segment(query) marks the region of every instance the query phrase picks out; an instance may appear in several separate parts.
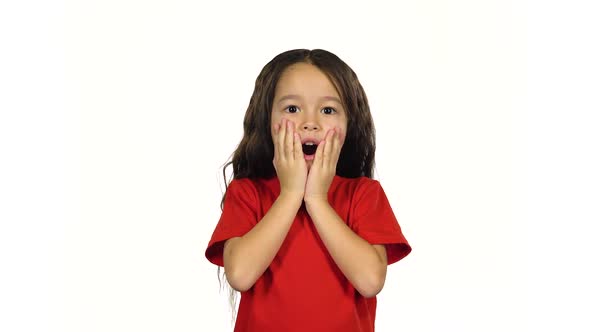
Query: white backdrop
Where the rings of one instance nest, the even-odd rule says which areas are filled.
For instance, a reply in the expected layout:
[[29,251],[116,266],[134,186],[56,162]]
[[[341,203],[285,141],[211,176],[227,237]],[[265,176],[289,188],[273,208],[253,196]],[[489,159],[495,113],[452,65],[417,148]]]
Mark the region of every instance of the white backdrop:
[[22,1],[0,5],[1,63],[0,134],[1,154],[0,331],[230,331],[230,315],[226,293],[219,290],[215,267],[204,258],[204,250],[220,214],[221,168],[240,140],[243,116],[260,69],[278,53],[295,48],[324,48],[340,56],[356,71],[369,97],[377,131],[377,173],[413,251],[407,258],[389,267],[386,285],[378,297],[377,331],[583,331],[589,324],[581,317],[588,303],[585,235],[576,228],[589,220],[587,125],[589,76],[586,10],[581,2],[560,2],[436,0],[384,2],[302,1],[286,4],[270,1],[222,1],[103,1]]

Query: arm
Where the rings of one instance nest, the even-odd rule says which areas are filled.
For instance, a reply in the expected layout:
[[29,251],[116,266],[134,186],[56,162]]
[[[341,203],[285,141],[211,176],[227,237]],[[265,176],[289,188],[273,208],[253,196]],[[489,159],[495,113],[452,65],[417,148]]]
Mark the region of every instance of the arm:
[[278,197],[266,214],[257,225],[242,237],[235,237],[226,241],[224,245],[223,256],[226,275],[229,284],[235,289],[239,291],[246,291],[250,288],[269,266],[279,249],[290,228],[301,203],[301,198],[294,195],[285,194]]
[[249,289],[269,266],[283,242],[301,205],[304,193],[307,173],[300,138],[294,132],[294,125],[285,119],[282,119],[281,123],[273,126],[271,131],[274,147],[273,163],[281,186],[281,193],[262,219],[244,236],[230,239],[224,244],[224,264],[228,281],[233,288],[240,291],[245,291]]
[[352,231],[342,220],[329,204],[327,200],[306,200],[306,207],[322,240],[336,264],[359,293],[365,297],[374,297],[380,292],[384,285],[387,268],[387,257],[385,247],[381,245],[372,245]]
[[387,255],[383,245],[372,245],[352,231],[342,220],[330,205],[327,198],[327,194],[335,173],[336,166],[341,147],[339,129],[328,131],[325,139],[318,146],[307,182],[304,198],[307,210],[311,217],[319,235],[331,256],[342,272],[360,294],[366,297],[372,297],[378,294],[384,286],[387,268]]

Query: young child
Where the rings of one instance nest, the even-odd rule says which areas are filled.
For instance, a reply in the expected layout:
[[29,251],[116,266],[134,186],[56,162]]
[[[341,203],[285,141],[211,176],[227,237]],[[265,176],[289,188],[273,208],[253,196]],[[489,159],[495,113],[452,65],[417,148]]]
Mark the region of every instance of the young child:
[[311,50],[298,49],[279,54],[264,67],[258,77],[244,120],[244,136],[227,166],[232,165],[234,179],[229,183],[222,202],[223,210],[205,253],[207,260],[224,267],[227,280],[233,289],[242,292],[234,331],[307,331],[374,331],[376,299],[385,282],[387,266],[405,257],[411,251],[379,182],[372,179],[375,149],[375,131],[366,95],[353,70],[334,54],[320,49]]

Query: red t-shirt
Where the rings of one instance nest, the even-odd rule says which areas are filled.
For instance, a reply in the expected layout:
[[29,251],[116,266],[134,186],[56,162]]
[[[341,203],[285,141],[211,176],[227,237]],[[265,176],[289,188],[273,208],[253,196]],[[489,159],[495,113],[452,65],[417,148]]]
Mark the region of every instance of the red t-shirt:
[[[286,332],[374,331],[376,297],[366,298],[359,294],[336,265],[319,236],[308,213],[302,205],[280,249],[268,268],[250,289],[242,293],[235,327],[235,331],[273,332],[277,331]],[[328,195],[329,203],[346,224],[358,235],[372,244],[382,244],[386,246],[389,265],[410,254],[411,248],[403,235],[379,181],[364,177],[350,179],[336,176],[331,185]],[[223,211],[205,253],[208,260],[217,265],[223,266],[223,243],[228,239],[244,235],[260,221],[278,196],[280,191],[279,180],[275,177],[270,179],[234,179],[227,188]]]

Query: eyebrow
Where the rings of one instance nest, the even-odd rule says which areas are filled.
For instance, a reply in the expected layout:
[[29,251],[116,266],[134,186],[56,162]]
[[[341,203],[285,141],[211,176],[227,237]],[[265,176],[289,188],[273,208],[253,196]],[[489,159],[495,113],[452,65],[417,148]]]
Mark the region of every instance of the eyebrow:
[[[299,95],[290,94],[282,97],[278,100],[278,104],[279,103],[285,100],[290,99],[300,100],[303,98]],[[323,100],[327,100],[336,102],[342,105],[342,103],[338,97],[330,96],[324,96],[319,99]]]

